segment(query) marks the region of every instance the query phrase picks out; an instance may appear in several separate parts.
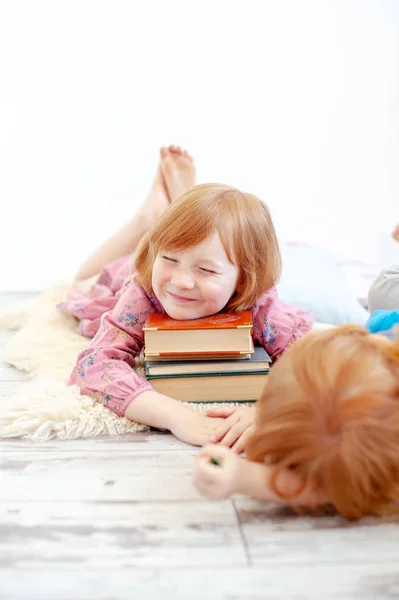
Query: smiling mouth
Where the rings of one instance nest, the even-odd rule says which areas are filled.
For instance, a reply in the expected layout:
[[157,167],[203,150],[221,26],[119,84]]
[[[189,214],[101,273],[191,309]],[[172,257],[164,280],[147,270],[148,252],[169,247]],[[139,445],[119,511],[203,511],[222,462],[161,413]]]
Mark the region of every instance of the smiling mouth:
[[170,292],[167,292],[169,296],[171,296],[173,300],[178,301],[176,302],[186,303],[193,302],[196,300],[194,299],[188,298],[177,295]]

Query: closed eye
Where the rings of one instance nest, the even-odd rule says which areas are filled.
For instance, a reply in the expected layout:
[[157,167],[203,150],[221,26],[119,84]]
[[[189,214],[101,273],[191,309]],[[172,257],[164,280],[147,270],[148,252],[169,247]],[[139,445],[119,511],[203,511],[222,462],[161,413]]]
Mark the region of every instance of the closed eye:
[[200,268],[201,271],[206,273],[213,274],[218,274],[215,271],[203,268]]
[[167,256],[163,255],[162,258],[163,259],[170,262],[176,263],[178,262],[177,260]]

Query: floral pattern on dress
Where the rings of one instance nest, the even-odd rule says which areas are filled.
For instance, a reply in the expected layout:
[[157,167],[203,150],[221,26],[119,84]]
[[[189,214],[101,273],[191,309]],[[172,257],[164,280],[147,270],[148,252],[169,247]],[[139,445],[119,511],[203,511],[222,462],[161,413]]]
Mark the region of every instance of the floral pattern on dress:
[[266,317],[264,317],[265,326],[263,330],[263,335],[264,343],[266,344],[275,345],[277,340],[277,335],[281,333],[281,331],[276,327],[272,324],[267,321]]
[[146,320],[150,312],[147,310],[136,313],[132,312],[130,306],[126,306],[121,314],[117,318],[118,323],[123,324],[126,328],[130,328],[135,326],[139,324],[143,327]]
[[88,349],[84,351],[80,354],[81,359],[77,365],[76,364],[76,369],[77,369],[80,377],[83,378],[85,377],[87,368],[92,367],[94,364],[94,360],[96,356],[96,352],[92,352]]

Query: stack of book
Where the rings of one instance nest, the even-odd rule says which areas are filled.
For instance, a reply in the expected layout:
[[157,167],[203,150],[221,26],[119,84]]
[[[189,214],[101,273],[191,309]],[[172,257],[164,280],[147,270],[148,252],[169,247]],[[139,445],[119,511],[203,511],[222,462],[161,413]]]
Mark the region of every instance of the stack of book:
[[222,313],[201,319],[186,321],[178,321],[161,314],[150,314],[144,328],[145,354],[145,368],[146,376],[156,391],[179,400],[195,402],[227,401],[255,401],[262,392],[271,363],[271,358],[263,348],[253,346],[252,335],[253,328],[251,310],[233,313]]

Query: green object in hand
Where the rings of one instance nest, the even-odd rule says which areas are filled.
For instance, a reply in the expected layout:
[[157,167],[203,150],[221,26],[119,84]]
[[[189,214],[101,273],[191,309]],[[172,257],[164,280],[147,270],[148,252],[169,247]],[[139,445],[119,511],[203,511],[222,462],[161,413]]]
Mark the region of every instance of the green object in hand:
[[215,465],[219,465],[219,463],[217,459],[215,458],[211,458],[211,463]]

